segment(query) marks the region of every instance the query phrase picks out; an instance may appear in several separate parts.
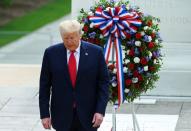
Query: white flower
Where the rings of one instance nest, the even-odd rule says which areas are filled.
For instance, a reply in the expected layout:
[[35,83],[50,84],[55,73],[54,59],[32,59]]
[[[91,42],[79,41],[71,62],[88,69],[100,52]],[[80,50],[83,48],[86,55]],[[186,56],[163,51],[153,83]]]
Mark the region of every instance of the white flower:
[[156,58],[155,60],[154,58],[153,63],[156,64],[157,62]]
[[149,58],[153,57],[152,56],[152,54],[149,50]]
[[125,59],[124,63],[127,64],[131,61],[129,59]]
[[121,45],[121,47],[124,51],[125,50],[125,46]]
[[126,93],[128,93],[130,90],[126,88],[124,91]]
[[156,30],[151,31],[154,33],[156,33]]
[[147,26],[145,26],[144,28],[145,32],[149,27]]
[[89,16],[93,16],[95,14],[91,11],[89,12],[88,13]]
[[127,67],[123,67],[123,72],[126,73],[127,73],[128,69]]
[[135,63],[139,63],[140,62],[140,58],[136,57],[135,56],[134,61]]
[[148,71],[148,66],[144,66],[144,71]]
[[135,45],[137,46],[141,46],[141,42],[139,41],[135,41]]
[[158,39],[156,39],[155,42],[157,45],[159,43]]
[[100,36],[100,39],[104,38],[103,37],[102,33]]
[[127,50],[126,52],[128,56],[130,51],[130,50]]
[[148,36],[148,41],[151,42],[152,41],[152,37],[150,36]]
[[141,36],[144,36],[145,34],[145,32],[143,30],[141,33]]
[[115,74],[117,73],[117,69],[115,67],[113,70],[114,75]]
[[134,78],[132,78],[132,83],[137,83],[138,82],[138,78],[136,77]]
[[112,86],[115,87],[117,86],[117,83],[116,82],[112,82]]
[[84,34],[84,31],[81,31],[81,34]]
[[94,24],[92,22],[90,25],[90,28],[93,28],[94,26]]
[[122,58],[125,58],[125,52],[123,50],[122,54]]
[[153,25],[155,25],[159,23],[155,20],[152,21]]

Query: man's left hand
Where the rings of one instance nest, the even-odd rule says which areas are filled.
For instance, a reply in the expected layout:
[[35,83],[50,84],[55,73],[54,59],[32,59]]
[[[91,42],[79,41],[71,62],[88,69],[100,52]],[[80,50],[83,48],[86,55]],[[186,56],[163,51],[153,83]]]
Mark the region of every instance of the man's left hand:
[[93,124],[94,122],[93,127],[99,127],[101,124],[103,120],[103,115],[99,113],[95,113],[93,118],[92,122]]

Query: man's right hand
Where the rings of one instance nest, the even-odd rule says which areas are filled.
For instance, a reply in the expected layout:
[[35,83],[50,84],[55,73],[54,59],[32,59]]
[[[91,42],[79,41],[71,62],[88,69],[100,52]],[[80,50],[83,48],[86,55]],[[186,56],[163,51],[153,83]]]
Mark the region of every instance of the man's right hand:
[[51,118],[45,118],[41,119],[42,124],[45,129],[51,129]]

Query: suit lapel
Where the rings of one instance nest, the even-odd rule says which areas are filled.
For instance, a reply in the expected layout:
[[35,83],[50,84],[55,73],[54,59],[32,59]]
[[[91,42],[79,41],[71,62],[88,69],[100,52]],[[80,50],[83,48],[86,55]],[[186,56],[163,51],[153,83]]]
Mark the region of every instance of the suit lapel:
[[70,76],[68,68],[67,59],[67,51],[64,45],[63,43],[63,45],[62,52],[61,50],[63,60],[60,60],[64,63],[62,64],[64,68],[64,75],[69,83],[70,85],[71,86],[72,86],[71,79],[70,81]]
[[86,63],[88,55],[88,51],[86,45],[85,47],[85,43],[81,42],[80,53],[80,57],[79,62],[77,75],[76,82],[76,87],[80,79],[83,72],[82,71],[84,66],[82,65],[86,65]]

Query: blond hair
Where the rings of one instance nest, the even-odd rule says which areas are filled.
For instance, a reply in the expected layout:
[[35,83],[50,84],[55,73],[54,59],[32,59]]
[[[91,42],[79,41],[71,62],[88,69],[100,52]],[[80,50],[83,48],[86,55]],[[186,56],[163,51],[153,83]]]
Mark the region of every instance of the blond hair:
[[81,34],[81,24],[76,20],[66,20],[62,22],[61,22],[59,26],[60,32],[61,34],[65,33],[69,33],[78,32]]

